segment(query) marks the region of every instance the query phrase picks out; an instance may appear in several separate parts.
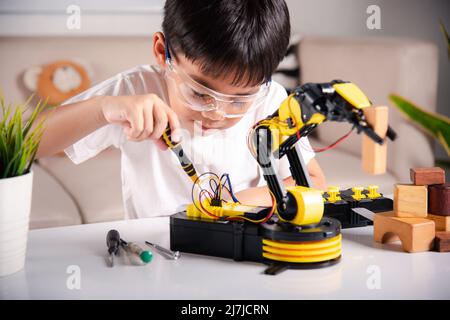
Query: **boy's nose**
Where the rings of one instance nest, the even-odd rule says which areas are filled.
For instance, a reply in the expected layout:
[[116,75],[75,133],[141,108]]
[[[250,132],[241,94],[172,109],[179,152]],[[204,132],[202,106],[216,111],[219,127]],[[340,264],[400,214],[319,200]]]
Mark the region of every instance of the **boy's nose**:
[[205,111],[201,112],[202,116],[210,120],[217,121],[223,120],[225,117],[225,115],[223,111],[219,110],[213,110],[211,111]]

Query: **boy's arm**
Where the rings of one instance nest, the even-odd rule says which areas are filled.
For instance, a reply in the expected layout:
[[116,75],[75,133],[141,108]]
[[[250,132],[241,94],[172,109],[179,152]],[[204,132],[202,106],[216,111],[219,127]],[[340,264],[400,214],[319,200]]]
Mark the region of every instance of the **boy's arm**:
[[[267,186],[261,186],[263,187],[258,187],[246,189],[236,193],[236,197],[241,203],[246,204],[252,205],[271,206],[271,198]],[[325,191],[327,187],[325,177],[321,168],[317,160],[313,158],[308,163],[307,168],[315,188]],[[289,178],[283,179],[285,186],[294,186],[295,183],[292,177],[288,177]]]
[[[315,158],[312,158],[308,163],[307,168],[312,181],[315,188],[324,191],[328,190],[327,189],[326,179],[324,174],[318,162]],[[294,182],[291,176],[290,178],[287,178],[292,180],[292,185],[294,185]]]
[[45,117],[45,130],[37,152],[37,158],[50,156],[68,147],[92,132],[110,123],[121,125],[127,138],[132,141],[141,141],[145,139],[153,139],[161,148],[165,148],[164,144],[159,140],[168,123],[173,131],[172,138],[175,142],[180,140],[175,131],[181,127],[176,113],[162,100],[154,94],[133,96],[98,96],[82,101],[57,107],[44,112],[40,117]]
[[40,143],[36,156],[36,158],[40,158],[50,156],[66,148],[90,133],[107,124],[102,112],[102,97],[95,97],[90,99],[62,106],[57,107],[44,111],[37,120],[35,124],[39,123],[42,118],[45,118],[45,130]]

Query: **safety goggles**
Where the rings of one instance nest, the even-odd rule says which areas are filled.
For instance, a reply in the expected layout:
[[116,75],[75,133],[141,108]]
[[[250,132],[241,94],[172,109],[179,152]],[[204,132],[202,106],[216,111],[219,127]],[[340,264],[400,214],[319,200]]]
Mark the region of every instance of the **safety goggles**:
[[193,110],[203,112],[208,112],[213,111],[221,113],[224,118],[239,118],[261,106],[267,95],[270,87],[270,81],[262,84],[256,93],[247,95],[234,95],[224,94],[213,90],[201,84],[193,79],[178,66],[173,61],[170,54],[169,44],[166,39],[165,56],[167,66],[166,75],[173,80],[179,96],[183,103]]

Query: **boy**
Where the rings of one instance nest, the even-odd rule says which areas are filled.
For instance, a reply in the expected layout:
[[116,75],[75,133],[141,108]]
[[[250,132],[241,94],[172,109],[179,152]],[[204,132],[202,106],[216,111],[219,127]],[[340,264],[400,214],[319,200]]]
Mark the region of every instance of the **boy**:
[[[158,66],[138,66],[101,83],[73,98],[49,114],[46,130],[38,151],[38,158],[51,155],[63,149],[73,162],[79,164],[112,145],[120,149],[123,200],[127,219],[173,214],[181,210],[185,204],[190,203],[192,183],[185,174],[170,151],[166,150],[160,138],[168,123],[173,131],[172,138],[176,142],[183,138],[183,146],[199,172],[229,173],[237,197],[242,203],[270,205],[270,197],[257,163],[247,148],[246,135],[252,125],[275,111],[286,96],[286,91],[278,84],[269,80],[285,53],[289,42],[290,26],[288,8],[283,0],[201,0],[195,1],[167,0],[164,9],[163,31],[153,35],[153,53]],[[306,138],[303,138],[302,154],[316,188],[325,188],[325,179]],[[278,173],[287,185],[293,184],[286,157],[280,161]]]

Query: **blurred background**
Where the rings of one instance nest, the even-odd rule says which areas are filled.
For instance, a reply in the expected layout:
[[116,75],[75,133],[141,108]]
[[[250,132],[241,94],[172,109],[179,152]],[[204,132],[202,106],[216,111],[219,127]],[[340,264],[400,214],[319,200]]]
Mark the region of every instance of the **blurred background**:
[[[403,117],[388,98],[390,93],[396,93],[412,101],[426,110],[446,116],[450,115],[450,93],[448,89],[450,74],[448,43],[440,29],[440,22],[450,29],[450,2],[446,0],[286,0],[291,14],[292,36],[291,53],[279,67],[284,70],[291,68],[290,78],[280,71],[276,79],[288,88],[307,82],[326,82],[336,78],[353,81],[367,94],[375,105],[389,105],[390,122],[399,135],[398,141],[389,145],[388,173],[377,176],[368,175],[360,169],[360,137],[354,135],[337,148],[318,155],[329,183],[344,188],[360,185],[378,184],[382,193],[391,194],[393,183],[409,181],[409,167],[431,166],[448,163],[448,155],[443,146],[414,123]],[[151,50],[151,35],[160,30],[164,0],[101,0],[97,1],[79,0],[60,1],[42,0],[0,0],[0,89],[6,101],[21,103],[33,92],[36,98],[52,95],[52,103],[56,105],[70,96],[135,65],[154,63]],[[35,174],[31,228],[38,228],[123,219],[120,174],[120,156],[117,150],[111,149],[76,167],[63,155],[40,160],[34,168]],[[348,126],[337,124],[327,124],[320,127],[313,140],[314,145],[328,145],[349,130]],[[55,70],[62,70],[57,77],[53,77]]]

